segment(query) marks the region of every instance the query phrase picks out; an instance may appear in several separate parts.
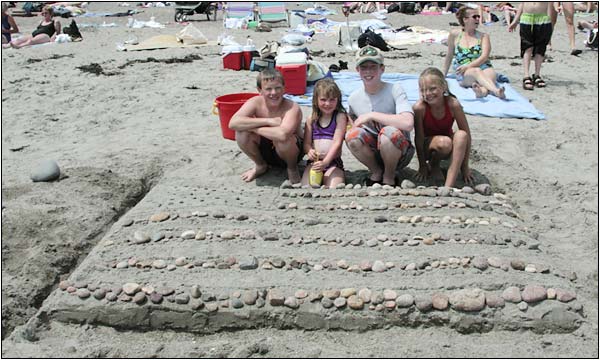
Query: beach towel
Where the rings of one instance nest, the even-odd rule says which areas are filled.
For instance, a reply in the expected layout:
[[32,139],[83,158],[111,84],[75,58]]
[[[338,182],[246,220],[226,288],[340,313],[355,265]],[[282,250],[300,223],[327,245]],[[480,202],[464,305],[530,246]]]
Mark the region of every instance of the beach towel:
[[130,51],[149,50],[169,48],[173,48],[192,47],[210,45],[217,45],[217,41],[209,41],[203,44],[185,44],[184,42],[178,41],[176,35],[158,35],[143,41],[138,44],[134,45],[125,45],[124,50]]
[[[466,114],[490,117],[507,118],[526,118],[538,120],[545,120],[545,115],[534,107],[528,100],[507,83],[503,83],[507,100],[503,100],[491,95],[484,98],[477,98],[472,90],[460,86],[452,74],[447,79],[450,90],[460,101]],[[409,101],[412,105],[419,99],[418,80],[418,75],[414,74],[392,73],[383,73],[382,81],[393,83],[399,82],[405,90]],[[332,76],[342,92],[342,103],[347,108],[347,101],[350,94],[363,85],[357,72],[345,72],[343,73],[333,73]],[[308,86],[305,94],[298,96],[284,95],[288,98],[302,106],[312,106],[312,94],[314,86]],[[507,79],[503,76],[499,77]]]

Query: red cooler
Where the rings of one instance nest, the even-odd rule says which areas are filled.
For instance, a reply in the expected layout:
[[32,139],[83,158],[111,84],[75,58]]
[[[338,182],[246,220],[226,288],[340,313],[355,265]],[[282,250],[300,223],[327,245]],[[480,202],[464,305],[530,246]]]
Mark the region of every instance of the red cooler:
[[243,46],[243,58],[244,64],[243,68],[246,70],[250,70],[250,67],[252,60],[253,55],[256,51],[256,47],[253,45],[245,45],[247,46]]
[[228,45],[230,46],[224,46],[222,50],[223,68],[226,69],[239,70],[243,69],[243,48],[240,46]]
[[306,93],[307,71],[307,60],[305,52],[297,52],[295,53],[285,53],[281,54],[276,57],[276,69],[282,73],[285,83],[285,93],[292,95],[302,95]]

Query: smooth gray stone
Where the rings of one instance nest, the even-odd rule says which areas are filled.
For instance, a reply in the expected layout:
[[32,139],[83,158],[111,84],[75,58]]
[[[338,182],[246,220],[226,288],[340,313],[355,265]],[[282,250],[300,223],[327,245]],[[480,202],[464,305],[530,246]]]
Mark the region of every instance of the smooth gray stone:
[[32,173],[30,177],[33,182],[42,182],[53,181],[59,178],[60,174],[60,170],[58,164],[53,160],[45,160],[36,166]]

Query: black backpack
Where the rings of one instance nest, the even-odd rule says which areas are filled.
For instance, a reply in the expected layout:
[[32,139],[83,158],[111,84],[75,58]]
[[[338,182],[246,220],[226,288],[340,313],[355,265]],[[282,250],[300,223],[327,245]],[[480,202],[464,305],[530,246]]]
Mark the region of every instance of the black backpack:
[[387,12],[390,13],[394,12],[398,12],[400,11],[400,7],[397,3],[393,3],[387,8]]
[[390,48],[383,38],[378,34],[374,32],[370,29],[368,29],[358,37],[358,43],[359,49],[367,45],[370,45],[379,49],[383,51],[389,51]]
[[62,32],[65,34],[69,35],[73,41],[78,41],[82,40],[82,36],[79,30],[75,21],[76,20],[72,20],[70,25],[63,28]]
[[399,10],[401,13],[414,15],[416,11],[416,3],[414,2],[401,2]]

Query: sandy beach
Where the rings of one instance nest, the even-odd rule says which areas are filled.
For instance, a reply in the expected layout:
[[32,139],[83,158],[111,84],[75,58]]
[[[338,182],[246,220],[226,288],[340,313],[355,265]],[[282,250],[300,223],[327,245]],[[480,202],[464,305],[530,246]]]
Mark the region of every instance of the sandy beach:
[[[222,137],[218,116],[212,113],[216,96],[256,91],[256,72],[224,70],[219,45],[122,52],[117,47],[134,38],[141,42],[157,35],[174,35],[186,25],[173,22],[174,7],[139,7],[91,1],[87,12],[120,12],[138,8],[137,21],[158,21],[164,28],[128,28],[128,17],[75,17],[84,41],[2,50],[2,357],[570,357],[598,358],[598,52],[584,48],[585,33],[576,30],[576,44],[583,54],[571,56],[564,16],[559,16],[542,71],[547,88],[523,91],[518,31],[511,33],[499,22],[479,29],[491,35],[493,67],[510,80],[510,86],[544,114],[545,120],[487,117],[466,114],[472,134],[471,166],[478,183],[489,183],[496,196],[473,194],[442,198],[446,204],[464,201],[463,206],[436,208],[425,192],[380,194],[381,189],[310,190],[280,188],[286,172],[273,171],[248,184],[239,175],[252,164],[233,142]],[[526,288],[533,285],[568,291],[577,298],[564,301],[548,299],[523,305],[509,302],[498,308],[487,305],[482,311],[463,312],[454,304],[443,311],[408,309],[380,310],[324,309],[297,293],[300,288],[316,294],[327,289],[367,288],[414,294],[415,298],[472,289],[500,295],[509,287]],[[418,74],[428,66],[443,66],[446,45],[424,42],[385,53],[386,73]],[[284,36],[288,28],[280,26],[267,33],[246,29],[224,29],[221,10],[216,21],[207,21],[202,14],[189,19],[213,45],[221,35],[230,35],[243,45],[249,36],[258,47]],[[346,60],[354,73],[354,52],[337,45],[337,33],[317,33],[307,46],[315,59],[327,66]],[[455,15],[408,15],[391,12],[384,21],[395,29],[406,25],[450,31]],[[95,290],[127,283],[152,287],[139,305],[130,300],[97,300]],[[43,160],[56,160],[62,172],[59,181],[32,182],[30,175]],[[368,172],[343,146],[347,183],[359,184]],[[396,222],[402,216],[460,217],[461,225]],[[294,306],[274,306],[272,289],[307,300]],[[250,290],[268,302],[264,308],[233,305]],[[31,32],[40,21],[39,17],[14,17],[23,35]],[[359,269],[364,260],[394,263],[381,273]],[[160,305],[151,302],[150,294],[160,287],[174,288]],[[216,295],[216,300],[199,296],[185,299],[192,286]],[[342,23],[341,3],[322,3],[338,13],[326,17]],[[419,166],[416,156],[402,175],[411,181]],[[431,267],[450,258],[467,259],[461,266]],[[257,258],[260,268],[242,271],[248,256]],[[442,234],[433,247],[417,243],[434,234]],[[289,268],[269,269],[275,258],[285,258]],[[339,266],[340,258],[359,267],[356,273]],[[536,265],[531,272],[513,264],[516,259]],[[598,20],[598,14],[576,15],[575,20]],[[303,9],[312,3],[287,3],[288,9]],[[488,259],[484,270],[472,266],[478,258]],[[374,19],[370,14],[352,14],[350,20]],[[154,240],[138,244],[136,232]],[[158,214],[167,213],[166,220],[148,220]],[[173,265],[171,269],[157,265],[157,259]],[[195,230],[190,241],[182,233]],[[311,107],[301,106],[305,119]],[[493,266],[493,257],[507,266]],[[321,264],[339,263],[335,270]],[[72,19],[59,19],[64,27]]]

